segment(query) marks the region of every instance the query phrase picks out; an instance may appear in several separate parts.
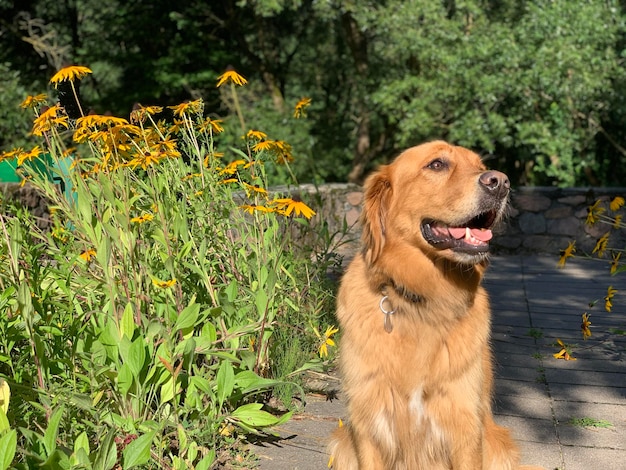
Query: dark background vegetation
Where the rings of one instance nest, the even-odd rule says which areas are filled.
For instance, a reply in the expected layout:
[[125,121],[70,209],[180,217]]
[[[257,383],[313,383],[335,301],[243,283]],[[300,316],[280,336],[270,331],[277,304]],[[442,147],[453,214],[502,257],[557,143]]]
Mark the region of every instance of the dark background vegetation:
[[[626,4],[613,0],[385,0],[180,0],[0,0],[0,149],[26,144],[30,116],[17,108],[26,95],[49,91],[48,79],[63,65],[86,65],[95,73],[82,81],[83,101],[93,112],[127,116],[135,103],[168,105],[203,97],[208,114],[228,120],[233,110],[227,94],[215,87],[217,77],[231,66],[250,81],[240,96],[250,126],[291,143],[298,159],[295,164],[300,181],[361,181],[367,171],[406,147],[438,137],[473,148],[487,158],[489,166],[508,172],[516,185],[624,185],[626,173],[626,75],[623,65],[626,46]],[[293,106],[302,96],[313,98],[305,120],[293,120]]]

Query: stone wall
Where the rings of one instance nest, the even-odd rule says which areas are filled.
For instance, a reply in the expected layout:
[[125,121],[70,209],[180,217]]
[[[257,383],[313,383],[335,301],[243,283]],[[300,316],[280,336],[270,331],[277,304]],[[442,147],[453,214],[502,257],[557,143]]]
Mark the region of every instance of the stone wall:
[[[626,188],[577,188],[523,187],[512,191],[508,217],[496,232],[492,243],[493,251],[503,253],[549,253],[558,256],[560,251],[566,247],[569,241],[576,240],[577,253],[591,253],[599,237],[611,229],[607,224],[597,224],[591,227],[584,224],[588,207],[598,199],[609,202],[615,196],[626,196]],[[363,196],[361,186],[337,183],[319,186],[303,185],[290,191],[293,196],[301,195],[317,212],[314,222],[326,221],[331,236],[340,244],[338,252],[351,252],[358,246],[360,234],[359,220]],[[48,225],[47,210],[43,201],[28,185],[22,187],[16,183],[0,183],[0,196],[20,199],[23,205],[32,211],[42,229]],[[626,230],[611,233],[611,246],[624,247],[626,243]],[[276,188],[286,192],[287,188]]]
[[[626,197],[626,188],[576,188],[522,187],[512,191],[507,219],[496,232],[492,243],[493,251],[500,253],[548,253],[558,257],[560,251],[566,247],[570,241],[576,240],[577,253],[591,253],[598,239],[611,229],[609,225],[599,223],[594,226],[585,225],[587,208],[598,199],[608,202],[615,196]],[[358,221],[360,214],[363,195],[361,187],[349,184],[328,184],[317,188],[307,185],[301,187],[302,192],[316,195],[310,202],[318,212],[318,218],[327,221],[330,229],[339,232],[344,225],[350,228],[350,239],[358,239],[360,233]],[[611,233],[611,246],[624,247],[626,240],[626,230]]]
[[49,228],[50,222],[48,208],[44,198],[31,186],[27,184],[22,186],[20,183],[0,183],[0,206],[3,201],[14,200],[19,201],[23,208],[28,209],[35,219],[38,226],[43,229]]

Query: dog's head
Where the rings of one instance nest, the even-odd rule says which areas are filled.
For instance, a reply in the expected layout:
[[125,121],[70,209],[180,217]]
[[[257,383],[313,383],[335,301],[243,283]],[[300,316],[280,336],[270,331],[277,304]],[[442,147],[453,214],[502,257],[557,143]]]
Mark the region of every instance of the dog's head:
[[478,155],[464,148],[451,145],[440,140],[408,149],[395,159],[391,164],[382,166],[368,178],[365,184],[364,208],[362,216],[364,251],[366,259],[370,264],[375,262],[388,245],[409,244],[431,256],[440,256],[462,264],[476,264],[484,260],[488,252],[493,227],[501,218],[507,203],[510,185],[507,175],[497,171],[488,171]]

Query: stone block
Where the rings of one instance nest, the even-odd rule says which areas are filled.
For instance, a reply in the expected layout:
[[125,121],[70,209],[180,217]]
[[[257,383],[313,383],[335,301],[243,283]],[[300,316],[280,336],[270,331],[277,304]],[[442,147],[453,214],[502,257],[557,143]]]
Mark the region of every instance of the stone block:
[[545,233],[546,229],[546,222],[543,216],[544,215],[528,212],[521,214],[518,221],[520,229],[523,233],[530,234],[538,234]]
[[574,217],[569,217],[558,219],[550,219],[546,221],[547,229],[547,234],[558,235],[565,235],[575,237],[579,231],[583,223],[581,220]]
[[543,214],[546,219],[553,219],[564,218],[569,217],[573,215],[573,209],[568,206],[564,206],[560,207],[556,207],[549,209]]
[[353,206],[357,206],[360,205],[363,199],[363,193],[359,191],[354,191],[352,192],[351,192],[346,195],[346,199],[349,204]]
[[519,195],[514,195],[512,200],[513,206],[522,211],[539,212],[547,210],[551,205],[552,202],[550,198],[539,194],[517,194]]

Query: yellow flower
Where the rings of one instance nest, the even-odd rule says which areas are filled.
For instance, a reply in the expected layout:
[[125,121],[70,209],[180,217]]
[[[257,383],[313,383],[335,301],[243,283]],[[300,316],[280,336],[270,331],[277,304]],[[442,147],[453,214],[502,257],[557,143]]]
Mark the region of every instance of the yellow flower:
[[27,96],[21,104],[20,107],[23,108],[31,108],[37,106],[38,104],[45,103],[47,98],[47,94],[37,94],[39,95],[31,96]]
[[611,286],[609,286],[607,290],[607,294],[604,298],[605,302],[605,309],[607,312],[611,312],[611,309],[613,305],[612,300],[614,296],[618,291]]
[[89,68],[82,66],[69,66],[60,70],[50,79],[50,83],[55,85],[55,87],[61,82],[68,80],[73,81],[76,79],[81,79],[88,74],[93,73]]
[[243,185],[246,190],[246,191],[249,196],[252,192],[261,194],[266,195],[267,195],[267,190],[264,188],[258,185],[251,185],[247,183],[243,182]]
[[321,342],[318,351],[320,357],[323,358],[328,356],[328,346],[334,347],[335,343],[332,336],[339,331],[338,329],[333,326],[329,326],[323,335],[320,335],[319,331],[315,328],[312,329],[316,335]]
[[0,156],[0,162],[7,160],[11,160],[17,157],[23,153],[24,153],[24,150],[20,147],[16,148],[12,149],[14,150],[3,152]]
[[557,346],[560,347],[560,351],[552,355],[557,359],[563,359],[567,361],[573,360],[577,360],[576,358],[571,355],[570,348],[566,345],[563,342],[563,341],[557,338]]
[[161,160],[167,155],[165,153],[152,151],[148,151],[146,152],[142,152],[136,155],[133,159],[128,162],[128,165],[134,168],[141,166],[145,170],[150,166],[157,164]]
[[96,256],[97,252],[93,249],[88,249],[79,255],[81,259],[82,259],[86,262],[90,262],[92,258]]
[[592,206],[588,207],[588,212],[587,217],[585,223],[591,226],[597,222],[600,215],[605,212],[604,208],[600,206],[601,201],[597,200]]
[[140,224],[153,220],[154,216],[153,214],[149,213],[144,213],[143,215],[136,217],[131,218],[130,221],[132,223],[136,223]]
[[288,216],[294,213],[298,216],[302,215],[308,219],[317,213],[307,206],[304,202],[296,200],[289,198],[284,198],[282,199],[276,199],[273,201],[278,207],[282,214]]
[[273,151],[276,147],[276,145],[275,141],[271,140],[262,140],[258,142],[252,147],[253,152],[269,151]]
[[610,205],[610,210],[614,212],[618,210],[624,205],[625,201],[623,197],[618,196],[611,200]]
[[619,253],[612,253],[612,260],[611,265],[610,272],[612,275],[616,273],[619,266],[619,261],[621,257],[622,252],[617,252]]
[[197,129],[202,132],[211,133],[220,133],[224,131],[224,129],[222,126],[223,120],[214,119],[214,120],[210,118],[206,118],[204,121],[197,126]]
[[171,287],[176,284],[176,279],[172,279],[165,281],[160,280],[156,278],[152,278],[152,282],[156,287],[161,288],[167,288]]
[[302,97],[295,106],[293,117],[297,119],[301,117],[306,117],[306,109],[311,103],[311,98],[310,98]]
[[584,341],[592,335],[590,328],[591,323],[589,319],[590,315],[586,312],[582,314],[582,318],[581,329],[583,335]]
[[159,106],[149,106],[145,107],[141,105],[137,105],[136,109],[133,109],[130,114],[130,121],[134,123],[139,123],[144,122],[147,116],[150,115],[160,114],[163,110],[163,107]]
[[274,153],[276,154],[277,160],[276,160],[278,164],[284,164],[293,161],[292,150],[291,146],[287,143],[281,140],[275,142],[275,146]]
[[607,232],[598,240],[592,252],[592,254],[597,252],[598,256],[599,257],[603,257],[606,250],[610,233],[608,232]]
[[174,115],[181,117],[185,114],[201,114],[203,109],[203,102],[201,98],[196,100],[187,102],[172,106],[168,106],[168,108],[173,110]]
[[36,136],[42,136],[43,133],[51,129],[52,125],[61,125],[68,128],[67,115],[60,115],[58,114],[61,109],[59,105],[57,105],[50,107],[44,111],[34,120],[32,133]]
[[252,215],[255,211],[269,213],[275,211],[271,208],[266,206],[257,205],[253,204],[244,204],[246,205],[241,205],[240,208]]
[[255,130],[249,130],[246,135],[247,140],[256,140],[261,141],[265,139],[266,139],[267,135],[263,132]]
[[218,88],[229,81],[237,85],[241,86],[246,85],[247,81],[244,77],[240,75],[234,70],[227,71],[218,78],[218,82],[216,86]]
[[615,229],[619,229],[620,227],[621,229],[623,216],[621,215],[616,215],[613,222],[612,227]]
[[224,184],[237,183],[239,180],[236,178],[229,178],[222,180],[217,183],[219,184]]
[[239,159],[230,163],[225,167],[219,171],[219,174],[223,174],[232,175],[236,173],[239,166],[243,165],[247,162],[241,159]]
[[21,165],[27,160],[31,161],[39,157],[43,152],[43,151],[39,146],[35,146],[30,152],[21,152],[17,157],[17,163],[19,167]]

